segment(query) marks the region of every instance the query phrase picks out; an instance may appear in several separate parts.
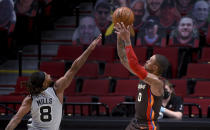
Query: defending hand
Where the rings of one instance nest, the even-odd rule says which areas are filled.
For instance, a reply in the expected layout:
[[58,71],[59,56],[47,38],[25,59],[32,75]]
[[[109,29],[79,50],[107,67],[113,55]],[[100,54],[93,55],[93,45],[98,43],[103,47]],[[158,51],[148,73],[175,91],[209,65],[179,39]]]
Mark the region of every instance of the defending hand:
[[89,46],[90,49],[93,50],[94,50],[94,49],[99,42],[101,41],[102,37],[101,33]]

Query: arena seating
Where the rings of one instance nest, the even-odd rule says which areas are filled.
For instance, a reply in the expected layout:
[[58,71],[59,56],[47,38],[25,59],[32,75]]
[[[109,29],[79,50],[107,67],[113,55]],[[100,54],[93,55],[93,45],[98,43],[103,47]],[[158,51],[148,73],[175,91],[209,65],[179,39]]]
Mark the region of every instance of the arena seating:
[[74,45],[76,46],[68,45],[60,45],[58,49],[57,56],[53,58],[56,60],[70,60],[70,61],[74,60],[81,55],[83,51],[83,47],[82,46],[78,46]]
[[187,96],[187,91],[188,93],[187,88],[187,80],[185,79],[170,79],[172,80],[168,80],[174,85],[175,94],[178,96],[184,97]]
[[101,77],[105,77],[120,78],[129,78],[130,73],[129,72],[121,63],[106,63],[104,73]]
[[155,47],[153,50],[153,54],[159,54],[163,55],[167,57],[172,67],[172,78],[176,78],[177,77],[178,65],[178,58],[179,48],[174,47],[160,48]]
[[210,70],[210,64],[193,63],[189,63],[187,69],[187,73],[186,78],[190,78],[205,79],[210,79],[209,71],[207,70]]
[[57,79],[64,75],[65,71],[65,64],[64,62],[52,61],[44,61],[42,62],[41,62],[40,66],[40,70],[45,72],[51,75],[51,77],[55,78],[56,79]]

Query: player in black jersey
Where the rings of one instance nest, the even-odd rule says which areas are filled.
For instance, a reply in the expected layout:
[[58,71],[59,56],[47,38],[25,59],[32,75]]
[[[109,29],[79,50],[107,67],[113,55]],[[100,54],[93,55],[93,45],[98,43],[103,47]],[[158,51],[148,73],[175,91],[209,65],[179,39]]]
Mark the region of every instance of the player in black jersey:
[[168,68],[169,63],[166,57],[158,54],[154,55],[146,62],[144,66],[140,65],[131,45],[130,35],[130,31],[131,26],[125,27],[123,23],[117,23],[115,26],[116,31],[117,35],[117,48],[121,63],[132,73],[139,77],[141,81],[138,86],[138,94],[136,99],[135,108],[135,117],[127,127],[126,130],[158,130],[157,119],[159,115],[160,108],[162,103],[162,99],[164,90],[164,80],[160,77],[163,72]]

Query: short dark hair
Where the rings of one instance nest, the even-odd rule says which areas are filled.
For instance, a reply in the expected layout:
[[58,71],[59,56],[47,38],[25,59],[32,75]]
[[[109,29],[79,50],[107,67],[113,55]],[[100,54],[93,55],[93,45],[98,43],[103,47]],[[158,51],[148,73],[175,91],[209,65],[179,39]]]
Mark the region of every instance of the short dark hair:
[[40,72],[36,72],[32,73],[32,74],[29,79],[27,83],[27,88],[31,96],[36,95],[37,95],[43,91],[43,83],[45,80],[45,73],[41,71]]
[[157,63],[159,69],[158,70],[158,74],[161,75],[167,71],[170,63],[169,63],[168,59],[164,56],[159,54],[155,54],[156,59],[156,63]]

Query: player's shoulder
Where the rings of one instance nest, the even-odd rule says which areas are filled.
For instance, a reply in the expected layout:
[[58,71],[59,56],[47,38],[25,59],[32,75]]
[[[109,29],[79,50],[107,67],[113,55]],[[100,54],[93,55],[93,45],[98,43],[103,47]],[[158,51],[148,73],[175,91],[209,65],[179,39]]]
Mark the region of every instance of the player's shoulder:
[[32,102],[32,97],[29,95],[25,97],[22,103],[24,105],[30,105]]

